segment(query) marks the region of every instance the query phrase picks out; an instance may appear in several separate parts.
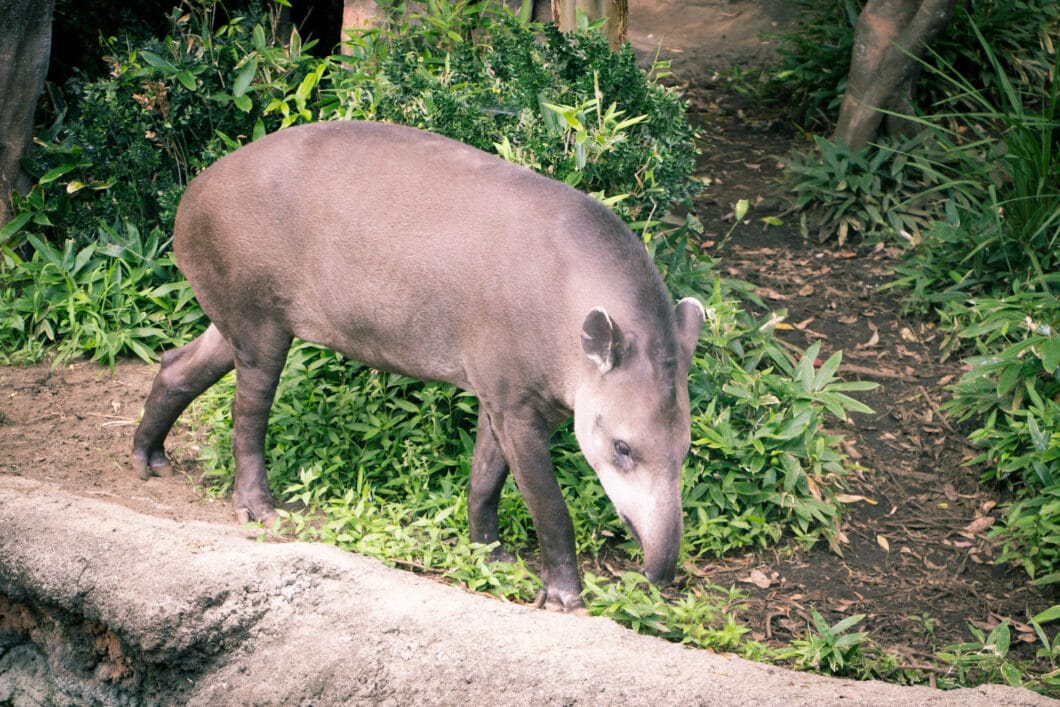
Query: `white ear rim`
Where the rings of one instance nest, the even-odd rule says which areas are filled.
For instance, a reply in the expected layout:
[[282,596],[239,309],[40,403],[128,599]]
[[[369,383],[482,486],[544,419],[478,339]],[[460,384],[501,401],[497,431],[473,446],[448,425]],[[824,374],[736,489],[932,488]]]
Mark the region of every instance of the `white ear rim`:
[[700,322],[705,322],[706,316],[705,308],[697,298],[693,297],[686,297],[677,302],[677,308],[683,307],[682,305],[694,307],[698,314]]
[[687,297],[680,300],[675,307],[679,337],[684,356],[689,363],[693,358],[706,317],[706,312],[701,302],[696,297]]
[[607,323],[609,330],[606,356],[594,351],[590,351],[586,346],[587,342],[593,341],[594,337],[583,328],[581,337],[585,355],[596,364],[601,375],[605,374],[614,368],[614,343],[613,334],[616,325],[604,307],[596,306],[586,316],[586,323],[595,313],[602,316]]

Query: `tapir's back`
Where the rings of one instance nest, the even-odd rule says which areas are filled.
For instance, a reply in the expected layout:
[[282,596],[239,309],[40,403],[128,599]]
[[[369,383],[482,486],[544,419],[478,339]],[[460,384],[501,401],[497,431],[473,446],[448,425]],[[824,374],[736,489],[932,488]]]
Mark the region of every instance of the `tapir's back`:
[[[466,360],[474,355],[476,338],[497,339],[497,327],[518,327],[535,339],[534,327],[566,327],[574,341],[580,321],[568,321],[600,303],[584,301],[583,291],[600,293],[616,285],[604,271],[619,264],[670,305],[642,248],[617,218],[592,199],[561,184],[457,142],[425,132],[394,125],[346,122],[300,126],[269,135],[223,158],[192,181],[177,214],[175,254],[206,312],[225,334],[248,317],[271,317],[301,338],[332,347],[358,360],[417,376],[466,384]],[[555,355],[544,341],[537,355]]]

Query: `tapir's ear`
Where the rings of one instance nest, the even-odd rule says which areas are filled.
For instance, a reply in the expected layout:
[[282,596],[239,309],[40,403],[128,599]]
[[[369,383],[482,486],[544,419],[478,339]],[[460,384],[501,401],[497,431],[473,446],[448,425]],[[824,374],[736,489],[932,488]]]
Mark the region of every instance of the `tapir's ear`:
[[688,297],[679,301],[675,309],[678,335],[684,362],[690,365],[705,318],[705,311],[701,303],[696,298]]
[[583,350],[588,357],[598,366],[601,374],[606,373],[619,364],[629,346],[617,324],[602,307],[595,307],[585,318],[581,337]]

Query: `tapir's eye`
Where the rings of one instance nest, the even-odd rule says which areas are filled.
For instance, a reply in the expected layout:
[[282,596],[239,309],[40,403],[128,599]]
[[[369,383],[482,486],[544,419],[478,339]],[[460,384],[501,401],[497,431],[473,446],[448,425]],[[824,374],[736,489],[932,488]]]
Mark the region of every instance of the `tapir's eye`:
[[622,440],[614,440],[614,449],[617,456],[620,460],[629,460],[632,456],[632,450],[626,442]]

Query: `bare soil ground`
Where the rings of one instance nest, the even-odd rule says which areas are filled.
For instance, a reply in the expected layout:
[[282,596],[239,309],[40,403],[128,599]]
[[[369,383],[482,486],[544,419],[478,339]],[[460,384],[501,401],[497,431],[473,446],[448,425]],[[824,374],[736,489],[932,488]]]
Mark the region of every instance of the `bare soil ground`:
[[[968,623],[987,630],[1006,617],[1015,623],[1019,656],[1032,660],[1034,636],[1025,620],[1057,600],[1030,585],[1020,570],[992,564],[998,549],[986,536],[1004,499],[977,484],[976,471],[962,464],[972,454],[959,431],[939,411],[942,385],[962,372],[958,361],[939,361],[939,335],[929,323],[904,318],[895,295],[879,291],[898,255],[889,248],[824,246],[803,240],[792,227],[763,228],[757,218],[782,212],[783,200],[776,182],[783,160],[799,137],[776,117],[760,116],[716,79],[715,70],[739,62],[760,62],[773,49],[757,35],[791,20],[791,10],[783,2],[654,2],[633,9],[631,37],[644,56],[671,56],[705,144],[697,172],[712,184],[695,204],[708,233],[704,246],[731,275],[754,283],[771,309],[786,308],[793,329],[783,335],[799,348],[821,339],[823,358],[835,350],[844,350],[843,376],[878,381],[881,387],[862,397],[877,413],[859,416],[844,430],[847,451],[858,466],[847,491],[873,500],[848,506],[843,556],[819,548],[804,554],[787,547],[729,558],[693,569],[719,585],[737,584],[750,595],[740,615],[760,641],[778,644],[804,634],[812,606],[833,622],[852,613],[869,614],[861,626],[878,643],[902,656],[905,667],[926,667],[935,649],[968,638]],[[156,367],[128,360],[110,370],[88,362],[0,369],[0,475],[47,481],[74,495],[107,501],[162,518],[235,524],[228,502],[207,499],[194,484],[196,440],[179,424],[169,442],[179,468],[190,474],[141,482],[133,475],[128,460],[132,434]],[[746,224],[722,243],[733,203],[743,197],[757,205]]]

